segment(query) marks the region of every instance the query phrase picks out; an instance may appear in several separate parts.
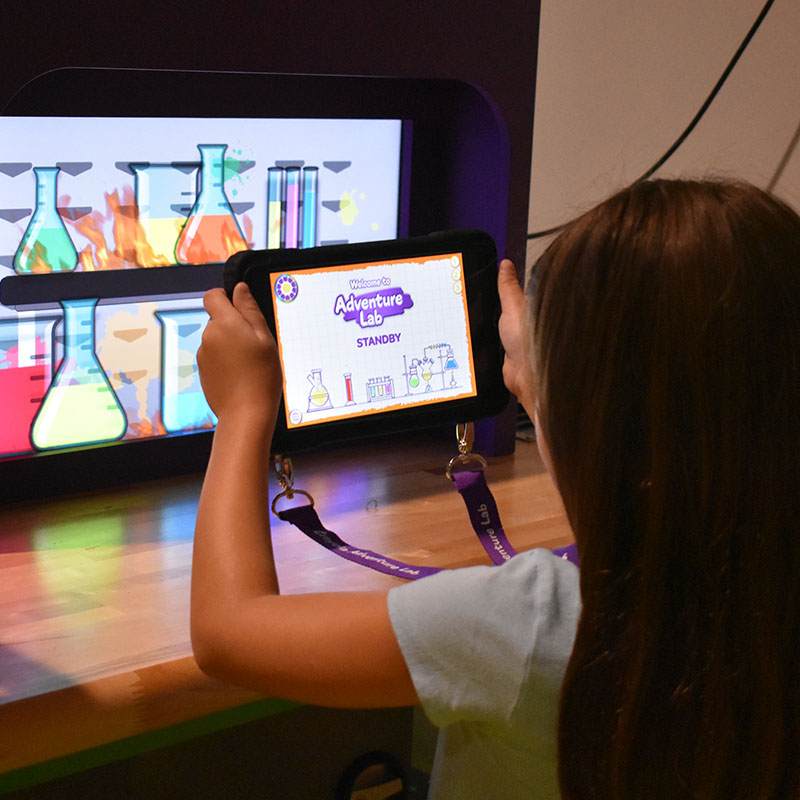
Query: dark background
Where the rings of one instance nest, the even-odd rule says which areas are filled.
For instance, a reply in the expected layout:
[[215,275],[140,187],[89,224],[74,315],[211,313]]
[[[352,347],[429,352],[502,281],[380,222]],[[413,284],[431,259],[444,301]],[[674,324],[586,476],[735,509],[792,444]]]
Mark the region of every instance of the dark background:
[[[101,67],[307,73],[461,79],[482,88],[494,101],[509,130],[511,166],[506,254],[521,264],[525,251],[539,12],[539,0],[501,0],[497,2],[438,0],[414,3],[393,0],[359,0],[331,3],[309,0],[202,2],[197,4],[125,0],[109,3],[50,0],[46,3],[3,3],[0,12],[1,49],[0,108],[25,83],[43,72],[62,67]],[[115,92],[113,81],[105,91]]]

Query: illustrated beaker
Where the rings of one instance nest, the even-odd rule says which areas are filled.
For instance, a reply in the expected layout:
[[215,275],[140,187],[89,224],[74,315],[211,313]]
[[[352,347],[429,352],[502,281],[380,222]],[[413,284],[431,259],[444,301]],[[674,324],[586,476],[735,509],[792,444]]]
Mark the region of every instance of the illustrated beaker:
[[200,189],[187,221],[181,232],[175,250],[176,262],[182,264],[199,264],[224,261],[232,254],[248,247],[225,193],[224,184],[224,155],[228,145],[197,145],[201,155]]
[[321,369],[312,369],[311,373],[307,377],[308,381],[312,384],[308,397],[308,412],[315,411],[332,407],[328,391],[322,382]]
[[13,265],[16,272],[21,274],[34,273],[44,273],[75,270],[78,262],[78,253],[57,210],[57,177],[60,170],[56,167],[35,167],[33,171],[36,179],[36,207],[14,256]]
[[135,176],[135,194],[138,217],[145,239],[136,243],[137,263],[143,266],[160,266],[171,265],[176,262],[176,245],[192,206],[197,167],[186,164],[179,165],[142,163],[129,165]]
[[116,440],[123,436],[127,427],[126,416],[95,353],[94,312],[98,299],[62,300],[64,315],[64,355],[33,423],[31,440],[38,450]]
[[0,320],[0,395],[3,412],[0,422],[0,456],[29,452],[34,449],[31,439],[31,425],[51,380],[53,328],[60,316],[33,314],[29,316],[23,314],[18,318]]
[[208,320],[208,314],[202,309],[179,309],[154,312],[162,327],[161,374],[162,422],[167,432],[176,432],[189,429],[208,428],[216,424],[217,420],[207,402],[200,383],[196,354],[201,342],[203,332]]

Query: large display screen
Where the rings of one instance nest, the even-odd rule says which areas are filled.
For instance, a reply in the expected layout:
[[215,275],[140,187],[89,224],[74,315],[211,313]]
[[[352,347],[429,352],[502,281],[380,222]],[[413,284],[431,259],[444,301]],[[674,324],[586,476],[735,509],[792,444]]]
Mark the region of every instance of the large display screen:
[[283,370],[286,425],[288,429],[475,396],[477,388],[472,351],[462,253],[451,253],[433,256],[270,273],[270,282],[277,338]]
[[[30,276],[25,305],[0,306],[0,458],[128,439],[171,435],[211,428],[216,423],[200,389],[195,356],[206,321],[201,293],[149,294],[147,288],[118,297],[55,298],[49,275],[215,263],[242,249],[306,248],[318,245],[392,238],[398,235],[402,125],[399,120],[52,117],[0,117],[0,280],[17,275]],[[418,353],[414,348],[392,357],[407,356],[406,373],[415,359],[443,361],[438,350]],[[310,318],[291,314],[280,322],[299,339]],[[347,369],[343,353],[335,362],[309,363],[308,374],[317,369],[338,370],[340,382]],[[296,402],[305,422],[309,421],[307,375],[304,404]],[[302,277],[321,286],[334,277],[319,275]],[[37,303],[34,282],[48,288]],[[468,382],[465,361],[456,379]],[[380,374],[394,374],[394,363]],[[406,330],[402,345],[412,344]]]

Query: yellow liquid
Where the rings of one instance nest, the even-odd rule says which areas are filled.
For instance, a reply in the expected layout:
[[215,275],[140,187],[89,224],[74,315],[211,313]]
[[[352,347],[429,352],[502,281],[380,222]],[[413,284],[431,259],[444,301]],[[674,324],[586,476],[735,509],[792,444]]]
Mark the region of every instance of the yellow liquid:
[[281,245],[281,228],[282,224],[281,201],[270,201],[268,204],[268,220],[267,243],[267,249],[279,249]]
[[175,248],[180,233],[186,221],[185,217],[177,217],[173,218],[167,218],[145,219],[141,220],[142,227],[149,245],[152,250],[152,258],[156,259],[160,265],[171,265],[176,263]]
[[312,403],[318,407],[321,407],[325,405],[328,399],[328,392],[324,389],[316,389],[311,393],[309,398]]
[[92,383],[58,386],[51,386],[43,405],[33,424],[32,440],[36,447],[42,449],[113,440],[122,437],[127,427],[125,414],[117,403],[112,390],[107,384]]

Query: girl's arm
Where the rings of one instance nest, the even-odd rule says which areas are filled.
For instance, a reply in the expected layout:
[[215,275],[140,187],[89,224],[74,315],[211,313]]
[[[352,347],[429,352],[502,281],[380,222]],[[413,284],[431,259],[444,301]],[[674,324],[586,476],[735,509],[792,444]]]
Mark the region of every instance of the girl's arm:
[[195,534],[191,596],[191,638],[199,667],[214,677],[288,699],[339,707],[374,707],[416,704],[418,700],[389,618],[385,593],[338,593],[280,596],[271,545],[267,489],[270,445],[282,387],[276,344],[256,303],[245,284],[237,285],[232,304],[221,289],[210,290],[203,301],[210,317],[198,355],[201,380],[209,403],[219,419],[199,504]]

